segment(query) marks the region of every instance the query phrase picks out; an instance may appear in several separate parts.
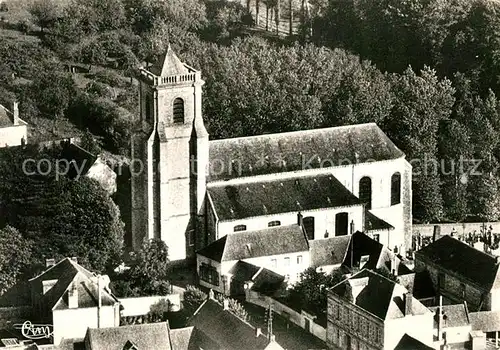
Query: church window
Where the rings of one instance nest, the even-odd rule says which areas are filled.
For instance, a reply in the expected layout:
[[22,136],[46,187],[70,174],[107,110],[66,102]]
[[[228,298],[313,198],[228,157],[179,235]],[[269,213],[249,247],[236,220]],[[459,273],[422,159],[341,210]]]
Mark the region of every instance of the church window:
[[282,225],[281,224],[281,222],[277,220],[273,221],[272,221],[268,223],[268,227],[273,227]]
[[309,240],[314,240],[315,228],[315,221],[314,217],[305,217],[302,222],[303,222],[303,227]]
[[233,231],[236,232],[246,231],[247,229],[246,225],[238,225],[234,226],[234,227]]
[[184,102],[181,98],[177,98],[174,100],[173,107],[173,119],[174,123],[184,123]]
[[401,176],[399,172],[397,172],[392,175],[391,180],[391,205],[396,205],[400,203],[401,201]]
[[200,266],[200,279],[212,285],[219,286],[219,274],[216,268],[213,266],[207,265],[209,264],[202,263]]
[[359,198],[361,202],[366,204],[366,209],[371,209],[372,205],[372,183],[370,178],[368,177],[362,177],[359,183]]

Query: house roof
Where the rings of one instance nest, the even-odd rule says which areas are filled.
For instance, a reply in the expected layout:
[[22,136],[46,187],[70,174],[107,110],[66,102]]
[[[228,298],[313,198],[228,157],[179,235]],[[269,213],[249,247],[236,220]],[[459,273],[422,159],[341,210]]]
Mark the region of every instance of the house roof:
[[[215,181],[247,176],[304,170],[308,169],[350,165],[374,161],[391,160],[405,156],[375,123],[363,124],[320,129],[263,135],[230,139],[216,140],[210,142],[210,166],[211,172],[207,181]],[[238,165],[238,171],[234,171],[233,165]],[[226,166],[221,168],[221,164]]]
[[454,273],[481,287],[489,290],[500,287],[499,265],[496,262],[495,257],[491,256],[476,249],[452,237],[446,235],[415,253],[416,260],[427,260],[439,266],[443,269]]
[[68,172],[68,176],[72,178],[78,175],[82,176],[85,175],[96,161],[97,157],[76,144],[70,143],[65,143],[63,146],[60,157],[62,159],[64,159],[69,162],[71,166]]
[[[443,328],[447,328],[462,327],[470,325],[468,312],[465,304],[456,304],[454,305],[443,305]],[[434,321],[434,329],[438,329],[438,318],[437,316],[439,307],[429,307],[427,308],[435,314]]]
[[[379,259],[384,248],[382,244],[374,240],[367,235],[358,231],[353,234],[346,251],[345,258],[343,262],[343,265],[350,268],[360,266],[360,261],[362,256],[369,256],[368,260],[364,266],[364,268],[375,269],[380,267]],[[352,264],[350,263],[352,258]]]
[[239,232],[235,234],[229,234],[223,237],[197,252],[201,255],[218,262],[226,261],[241,260],[258,257],[300,252],[309,250],[308,242],[301,227],[297,225],[292,225],[288,226],[281,226],[254,231]]
[[208,299],[199,308],[188,322],[189,326],[194,326],[196,330],[201,332],[202,336],[201,347],[206,349],[205,342],[213,346],[215,344],[217,348],[224,349],[258,350],[268,348],[269,342],[266,336],[262,335],[256,336],[256,329],[248,323],[242,320],[229,311],[224,309],[218,302],[212,299]]
[[171,345],[173,350],[198,350],[197,343],[197,334],[193,326],[189,327],[174,329],[170,329],[170,335]]
[[208,188],[208,193],[212,200],[217,215],[220,220],[232,220],[273,214],[295,212],[325,208],[342,207],[362,204],[361,202],[331,174],[285,179],[279,179],[224,186],[212,186]]
[[265,295],[272,296],[284,286],[286,285],[284,276],[262,267],[257,266],[243,261],[238,261],[230,270],[229,272],[232,276],[232,278],[240,282],[253,282],[253,285],[251,289]]
[[[367,269],[363,269],[346,280],[331,288],[330,292],[335,294],[347,300],[352,300],[351,302],[361,308],[382,320],[399,318],[404,317],[404,306],[403,295],[408,291],[404,287],[385,277]],[[429,312],[418,300],[412,297],[412,315],[419,315]]]
[[478,312],[470,312],[469,317],[470,323],[472,327],[472,330],[487,332],[493,332],[500,331],[500,311],[482,311]]
[[0,105],[0,127],[8,127],[13,125],[12,113],[6,108],[4,106]]
[[188,74],[189,70],[176,55],[169,45],[165,53],[161,56],[159,60],[150,67],[149,71],[157,76],[161,76],[163,77],[168,76]]
[[[94,274],[84,268],[69,258],[65,258],[38,276],[29,281],[33,284],[40,284],[44,281],[53,280],[57,280],[53,287],[48,290],[39,301],[46,307],[53,310],[68,309],[68,292],[71,286],[75,286],[78,294],[78,308],[98,307],[98,292],[96,278]],[[103,306],[113,305],[118,302],[112,293],[103,288],[101,295],[101,302]]]
[[348,235],[346,236],[341,236],[324,239],[310,241],[309,244],[311,249],[310,251],[311,267],[317,268],[317,267],[343,264],[349,245],[352,236]]
[[167,321],[161,323],[157,323],[134,325],[94,329],[96,328],[89,328],[86,334],[86,338],[89,342],[92,350],[98,350],[102,349],[111,350],[123,350],[125,345],[129,342],[135,345],[139,350],[172,350],[170,339],[170,331]]
[[395,229],[394,228],[394,227],[385,221],[379,218],[368,210],[365,210],[365,226],[367,231],[391,230]]
[[418,340],[412,337],[405,333],[404,335],[394,349],[395,350],[432,350],[435,348],[426,345]]

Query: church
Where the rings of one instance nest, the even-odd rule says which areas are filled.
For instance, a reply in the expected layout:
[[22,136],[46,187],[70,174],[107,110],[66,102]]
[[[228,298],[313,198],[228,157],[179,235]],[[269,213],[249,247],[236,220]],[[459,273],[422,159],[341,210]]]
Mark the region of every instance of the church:
[[279,247],[287,232],[297,232],[295,225],[303,232],[307,246],[360,231],[399,254],[403,254],[411,245],[412,169],[403,152],[373,123],[218,140],[210,140],[202,116],[202,89],[204,82],[199,71],[182,62],[170,47],[159,61],[150,67],[140,69],[140,113],[133,119],[131,180],[132,220],[132,248],[138,249],[145,238],[160,238],[167,244],[171,261],[195,257],[197,251],[225,240],[226,236],[237,235],[253,242],[252,250],[258,249],[259,243],[256,239],[266,233],[279,235],[273,244]]

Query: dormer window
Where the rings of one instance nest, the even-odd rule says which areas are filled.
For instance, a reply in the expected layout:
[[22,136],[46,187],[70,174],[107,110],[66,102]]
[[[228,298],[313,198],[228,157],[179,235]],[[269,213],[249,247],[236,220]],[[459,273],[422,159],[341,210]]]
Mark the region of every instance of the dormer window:
[[173,108],[173,122],[181,124],[184,123],[184,103],[183,99],[179,98],[174,99]]
[[139,350],[137,346],[132,342],[129,339],[125,345],[124,344],[123,350]]
[[281,222],[277,220],[273,221],[271,221],[268,223],[268,227],[273,227],[280,226],[281,224]]

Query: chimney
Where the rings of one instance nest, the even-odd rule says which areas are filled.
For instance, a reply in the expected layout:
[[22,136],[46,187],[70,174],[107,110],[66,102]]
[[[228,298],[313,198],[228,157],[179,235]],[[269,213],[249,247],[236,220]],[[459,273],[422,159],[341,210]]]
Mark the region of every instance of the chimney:
[[353,235],[354,233],[355,226],[354,221],[355,220],[351,220],[350,227],[350,234]]
[[78,264],[78,258],[76,257],[71,257],[71,259],[74,263]]
[[208,295],[208,299],[212,299],[213,301],[215,298],[214,293],[212,289],[210,289]]
[[258,337],[262,335],[262,331],[261,328],[257,328],[255,329],[256,331],[256,337]]
[[390,270],[393,275],[396,276],[396,255],[394,255],[391,260],[391,270]]
[[410,292],[408,292],[404,294],[404,316],[411,316],[412,314],[412,293]]
[[19,111],[18,103],[16,100],[13,104],[13,111],[12,109],[13,117],[13,121],[14,125],[18,125],[20,124]]
[[51,258],[52,259],[46,259],[46,268],[49,268],[55,265],[55,259]]
[[272,333],[269,337],[269,342],[275,342],[275,335],[273,334]]
[[225,310],[229,310],[229,300],[225,298],[224,297],[223,304],[223,309]]
[[301,227],[303,227],[303,215],[299,212],[298,211],[297,218],[297,224]]
[[434,242],[440,238],[441,236],[441,227],[438,225],[434,225],[433,239],[433,243]]
[[68,292],[68,308],[72,309],[77,308],[78,308],[78,292],[77,287],[74,283],[71,288]]

